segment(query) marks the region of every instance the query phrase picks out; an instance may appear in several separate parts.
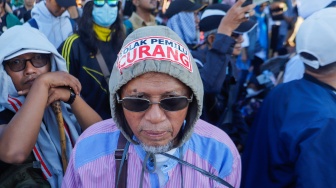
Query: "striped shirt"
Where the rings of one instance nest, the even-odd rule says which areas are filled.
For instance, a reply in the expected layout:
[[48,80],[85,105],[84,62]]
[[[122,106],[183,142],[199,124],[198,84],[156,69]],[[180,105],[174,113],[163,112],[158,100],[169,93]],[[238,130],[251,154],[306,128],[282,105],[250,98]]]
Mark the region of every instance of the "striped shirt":
[[[116,174],[114,152],[117,147],[118,139],[120,132],[111,118],[91,126],[80,136],[72,153],[66,173],[63,182],[62,187],[66,188],[81,187],[93,188],[114,187]],[[179,156],[178,151],[183,151],[183,160],[213,174],[222,178],[233,186],[240,187],[241,169],[241,165],[240,156],[235,146],[229,137],[221,130],[199,119],[195,126],[194,131],[190,139],[181,146],[181,150],[176,150],[174,156]],[[225,187],[190,167],[186,166],[182,166],[182,174],[180,166],[177,161],[173,159],[169,159],[161,166],[161,170],[165,175],[165,183],[162,187],[181,187],[181,178],[183,175],[183,187]],[[142,163],[145,157],[145,151],[138,145],[131,144],[128,151],[127,187],[133,188],[139,187],[141,180]],[[143,179],[143,187],[160,187],[159,176],[155,173],[150,173],[145,171]]]

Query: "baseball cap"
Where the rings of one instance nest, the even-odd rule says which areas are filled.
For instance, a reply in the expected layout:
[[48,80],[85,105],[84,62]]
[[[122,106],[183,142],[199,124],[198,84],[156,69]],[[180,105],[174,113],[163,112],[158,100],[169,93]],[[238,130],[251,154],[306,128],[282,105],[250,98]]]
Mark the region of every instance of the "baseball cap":
[[51,52],[43,50],[33,49],[23,49],[21,50],[20,50],[16,52],[5,57],[4,60],[8,60],[21,55],[23,54],[30,53],[37,53],[46,54],[50,54]]
[[[231,6],[226,4],[215,4],[208,6],[204,11],[201,17],[201,19],[199,24],[200,30],[205,32],[217,29],[220,24],[222,18],[226,15],[227,11],[231,8]],[[238,28],[233,32],[241,34],[249,31],[253,29],[257,24],[257,22],[253,20],[250,19],[240,24]]]
[[296,39],[296,50],[298,54],[304,52],[314,56],[318,60],[309,60],[300,56],[301,60],[306,64],[316,69],[317,69],[321,66],[324,66],[336,62],[336,56],[333,52],[329,51],[334,48],[336,44],[336,26],[335,22],[336,18],[336,8],[325,8],[313,14],[306,19],[301,25],[297,34]]
[[299,16],[300,16],[305,19],[312,14],[317,11],[327,7],[327,6],[331,4],[334,0],[297,0],[297,4]]
[[76,0],[56,0],[57,4],[61,7],[63,7],[67,8],[71,6],[76,6]]
[[206,7],[208,5],[204,5],[200,4],[194,2],[194,0],[174,0],[176,1],[172,1],[165,13],[164,16],[168,18],[170,18],[176,14],[183,11],[189,12],[193,12],[198,10],[199,11]]

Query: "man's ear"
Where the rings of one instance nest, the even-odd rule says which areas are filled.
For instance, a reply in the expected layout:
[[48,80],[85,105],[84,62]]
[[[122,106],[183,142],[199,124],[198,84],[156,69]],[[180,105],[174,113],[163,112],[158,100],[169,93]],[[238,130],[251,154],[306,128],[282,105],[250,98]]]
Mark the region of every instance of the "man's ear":
[[215,39],[215,34],[210,34],[207,38],[207,42],[209,45],[211,47]]

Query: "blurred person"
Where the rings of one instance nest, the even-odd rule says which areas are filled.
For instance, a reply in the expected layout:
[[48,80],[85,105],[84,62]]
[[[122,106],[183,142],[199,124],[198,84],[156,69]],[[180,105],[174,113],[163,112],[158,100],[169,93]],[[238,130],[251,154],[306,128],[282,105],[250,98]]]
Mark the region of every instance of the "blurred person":
[[24,25],[29,25],[41,31],[57,49],[61,43],[68,37],[73,34],[76,24],[74,20],[70,18],[70,14],[66,9],[72,6],[76,6],[76,0],[47,0],[39,2],[35,5],[31,11],[31,19]]
[[[310,0],[297,0],[299,17],[300,16],[304,19],[308,18],[311,14],[324,8],[332,7],[336,7],[336,1],[332,0],[322,0],[318,1]],[[286,68],[285,69],[283,82],[288,82],[294,80],[300,79],[303,77],[304,73],[304,64],[300,58],[299,54],[297,54],[289,60],[286,64]]]
[[[58,50],[66,60],[68,72],[78,78],[81,83],[83,88],[81,94],[83,98],[93,109],[97,111],[103,119],[107,119],[111,118],[110,106],[108,101],[109,95],[108,84],[106,80],[109,76],[104,75],[104,71],[106,71],[110,74],[117,56],[117,54],[121,47],[125,35],[119,11],[119,7],[120,5],[117,0],[105,1],[93,0],[95,1],[89,1],[84,5],[83,14],[78,23],[78,30],[75,34],[71,36],[60,46]],[[106,68],[100,66],[101,62]]]
[[157,0],[132,0],[133,6],[135,9],[132,14],[131,17],[125,20],[124,23],[126,27],[126,35],[127,35],[133,31],[141,27],[148,26],[158,25],[155,18],[153,14],[154,11],[157,7]]
[[61,153],[60,138],[56,116],[50,104],[55,101],[61,101],[60,106],[64,123],[65,140],[67,156],[69,158],[72,149],[80,133],[95,122],[101,121],[100,116],[86,104],[79,94],[81,89],[80,81],[66,72],[65,61],[55,48],[42,33],[35,29],[23,26],[16,26],[7,30],[4,34],[0,36],[0,44],[8,44],[0,50],[0,78],[1,82],[0,93],[0,187],[60,187],[64,173],[61,161]]
[[171,2],[168,8],[165,13],[164,17],[168,18],[167,25],[170,28],[180,36],[181,38],[188,46],[191,49],[195,48],[200,43],[199,20],[200,22],[199,16],[199,12],[206,7],[206,5],[202,5],[195,2],[191,0],[176,0]]
[[27,21],[31,18],[31,10],[34,6],[35,2],[35,0],[24,0],[24,2],[23,6],[22,6],[17,9],[13,11],[13,14],[17,16],[22,23],[26,22]]
[[4,32],[9,28],[10,28],[16,25],[22,25],[22,24],[19,20],[15,15],[11,13],[6,11],[6,0],[0,0],[0,35]]
[[275,187],[334,187],[334,172],[336,172],[336,150],[332,149],[335,143],[336,103],[335,89],[336,65],[336,55],[329,52],[336,44],[336,8],[327,8],[314,13],[308,17],[302,24],[296,36],[296,50],[305,65],[306,70],[303,78],[298,80],[278,85],[267,96],[249,133],[249,137],[243,155],[243,169],[242,188],[249,187],[253,188],[258,187],[264,188]]
[[239,77],[236,62],[236,57],[241,54],[243,39],[242,35],[252,29],[256,26],[256,22],[246,17],[246,12],[249,12],[249,16],[253,16],[254,12],[253,9],[255,5],[250,5],[245,7],[241,7],[244,1],[240,0],[232,6],[224,4],[217,4],[209,5],[204,11],[201,17],[200,26],[200,30],[204,32],[206,42],[205,47],[201,47],[194,51],[192,53],[198,63],[202,80],[204,85],[204,97],[202,119],[224,130],[231,138],[241,152],[247,131],[247,126],[238,108],[237,102],[237,98],[239,91],[238,81]]
[[222,131],[214,126],[198,119],[202,111],[203,95],[203,88],[198,69],[186,45],[177,34],[167,27],[163,26],[146,26],[133,31],[125,40],[111,75],[109,84],[111,109],[113,119],[102,121],[90,127],[80,137],[73,151],[71,160],[63,181],[62,187],[103,187],[107,185],[113,187],[173,187],[240,187],[240,156],[230,138]]

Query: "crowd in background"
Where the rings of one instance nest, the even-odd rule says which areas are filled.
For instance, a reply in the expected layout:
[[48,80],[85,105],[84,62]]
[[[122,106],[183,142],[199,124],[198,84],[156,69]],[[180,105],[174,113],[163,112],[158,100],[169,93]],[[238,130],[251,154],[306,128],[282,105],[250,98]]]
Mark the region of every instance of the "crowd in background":
[[[81,98],[104,119],[111,118],[109,99],[108,79],[124,40],[131,33],[139,28],[148,26],[163,25],[169,27],[186,43],[198,66],[204,86],[204,100],[201,118],[225,131],[234,142],[238,150],[242,155],[250,129],[265,98],[274,87],[282,83],[302,78],[304,69],[303,64],[294,64],[301,67],[290,67],[290,62],[298,59],[295,40],[297,31],[305,18],[299,16],[298,6],[296,0],[280,0],[266,1],[257,5],[247,5],[253,9],[246,13],[242,23],[235,20],[234,13],[229,10],[235,6],[236,0],[126,0],[120,1],[106,0],[100,5],[99,1],[83,0],[77,0],[75,4],[65,0],[0,0],[0,35],[10,28],[16,25],[26,25],[37,29],[45,35],[66,61],[66,67],[70,74],[76,77],[82,84]],[[235,28],[226,33],[231,24]],[[6,44],[0,44],[0,48],[6,48]],[[227,16],[226,23],[222,18]]]
[[[153,25],[166,25],[179,35],[188,46],[199,66],[205,88],[205,98],[203,114],[201,118],[219,127],[229,134],[236,144],[238,148],[242,153],[245,139],[263,99],[270,89],[282,82],[286,62],[295,52],[295,34],[300,23],[295,1],[289,0],[266,1],[256,6],[245,22],[251,22],[247,29],[240,31],[234,31],[236,47],[230,58],[225,65],[223,70],[215,68],[206,61],[221,61],[221,59],[215,59],[207,60],[206,53],[215,49],[212,45],[214,37],[210,32],[216,32],[222,18],[236,1],[206,0],[191,1],[187,0],[164,1],[150,0],[144,1],[140,0],[110,1],[116,5],[116,13],[95,12],[93,1],[81,1],[77,0],[75,5],[65,1],[57,0],[36,1],[32,0],[0,0],[1,4],[0,11],[1,15],[0,34],[15,25],[27,24],[39,30],[46,35],[67,61],[67,67],[69,72],[80,80],[83,85],[82,96],[89,105],[101,115],[103,119],[111,118],[108,100],[108,89],[105,80],[106,75],[97,75],[101,70],[100,60],[91,59],[93,55],[101,54],[108,70],[111,70],[124,38],[133,31],[141,27]],[[207,8],[214,9],[223,9],[224,15],[214,15],[208,20],[202,21],[202,15]],[[220,77],[209,77],[215,69],[219,70]],[[219,16],[217,23],[209,21]],[[220,46],[229,44],[229,43],[221,41]],[[222,7],[211,6],[219,4],[226,5]],[[205,67],[210,67],[208,73],[201,73],[207,71]],[[224,51],[222,55],[226,55],[229,53]],[[199,56],[203,53],[203,57]],[[99,63],[90,62],[95,61]]]

